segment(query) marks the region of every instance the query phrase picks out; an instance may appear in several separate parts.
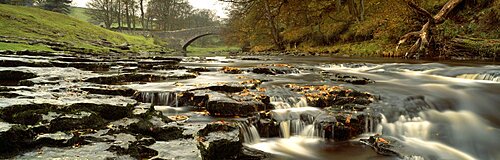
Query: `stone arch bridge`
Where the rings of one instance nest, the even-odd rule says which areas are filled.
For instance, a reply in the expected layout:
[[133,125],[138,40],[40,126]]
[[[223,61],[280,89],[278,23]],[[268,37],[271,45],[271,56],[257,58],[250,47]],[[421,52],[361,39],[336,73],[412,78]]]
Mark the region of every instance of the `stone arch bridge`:
[[222,27],[216,26],[211,26],[209,27],[205,27],[186,29],[174,31],[161,31],[153,32],[152,31],[151,36],[158,40],[165,41],[168,45],[167,47],[171,48],[185,52],[187,51],[187,47],[193,42],[202,37],[210,35],[220,35],[222,31]]

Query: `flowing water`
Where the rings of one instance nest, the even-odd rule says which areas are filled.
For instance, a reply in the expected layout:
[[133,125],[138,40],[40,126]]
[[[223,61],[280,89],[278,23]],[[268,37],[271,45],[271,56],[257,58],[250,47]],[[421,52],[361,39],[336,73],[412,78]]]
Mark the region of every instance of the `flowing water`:
[[[238,123],[244,137],[245,145],[270,153],[277,155],[282,159],[436,159],[500,159],[500,152],[497,151],[500,146],[500,115],[500,66],[485,64],[462,64],[454,62],[435,63],[419,62],[399,60],[376,60],[321,58],[293,58],[277,59],[266,61],[251,61],[229,60],[218,57],[219,63],[214,62],[206,63],[183,63],[188,66],[220,67],[224,66],[249,67],[256,66],[262,63],[289,63],[300,69],[300,73],[268,76],[248,73],[242,75],[259,79],[272,79],[261,86],[269,88],[267,92],[271,97],[271,103],[277,108],[270,111],[270,115],[279,125],[279,137],[269,138],[264,138],[259,135],[258,129],[251,120]],[[322,110],[308,105],[306,99],[281,87],[289,83],[315,85],[339,85],[371,93],[380,99],[369,105],[369,110],[373,117],[365,119],[365,134],[353,140],[341,142],[326,141],[322,138],[328,136],[317,130],[316,120],[323,118]],[[374,133],[392,137],[401,143],[402,151],[414,156],[400,157],[382,156],[375,153],[370,147],[359,142],[359,138],[366,138]],[[366,85],[355,85],[322,79],[321,72],[343,73],[367,78],[376,82]],[[176,106],[175,92],[160,93],[156,92],[143,92],[143,101],[159,105]],[[236,76],[213,73],[207,73],[195,79],[180,82],[185,84],[212,81],[231,82],[237,80]],[[156,86],[141,85],[134,87],[143,89],[148,87],[163,90],[173,90],[166,85],[156,84]]]

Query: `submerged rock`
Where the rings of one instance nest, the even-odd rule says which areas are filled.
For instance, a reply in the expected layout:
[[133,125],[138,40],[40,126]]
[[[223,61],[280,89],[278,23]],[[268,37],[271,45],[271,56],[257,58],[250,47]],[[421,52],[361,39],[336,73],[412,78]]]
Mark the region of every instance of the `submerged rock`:
[[238,128],[227,123],[210,123],[204,128],[198,131],[197,135],[198,145],[201,155],[203,160],[228,159],[237,159],[241,152],[243,147],[242,142],[240,138],[240,133]]
[[19,153],[19,152],[24,150],[33,146],[33,138],[35,134],[30,130],[27,127],[20,125],[9,124],[4,122],[0,122],[0,158],[8,158],[14,156]]

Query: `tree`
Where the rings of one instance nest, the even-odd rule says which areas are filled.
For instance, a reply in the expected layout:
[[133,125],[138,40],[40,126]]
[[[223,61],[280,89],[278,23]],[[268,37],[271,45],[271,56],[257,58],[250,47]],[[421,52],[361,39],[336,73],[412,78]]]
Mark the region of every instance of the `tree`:
[[113,0],[92,0],[87,3],[87,7],[90,9],[86,11],[91,17],[92,21],[96,22],[97,23],[104,23],[105,28],[110,28],[114,21],[114,15],[113,15],[115,11],[113,7],[114,5]]
[[72,2],[72,0],[42,0],[44,1],[40,2],[40,5],[43,9],[56,12],[67,14],[70,13],[70,5]]
[[444,22],[451,11],[453,11],[458,5],[465,0],[449,0],[436,15],[432,16],[430,12],[420,7],[411,0],[408,2],[408,6],[421,16],[426,17],[427,21],[422,27],[420,31],[411,32],[406,34],[400,38],[397,49],[398,49],[400,45],[405,43],[407,41],[413,39],[417,39],[410,49],[406,50],[405,57],[419,57],[421,52],[428,52],[431,45],[430,45],[432,37],[431,30],[433,27]]

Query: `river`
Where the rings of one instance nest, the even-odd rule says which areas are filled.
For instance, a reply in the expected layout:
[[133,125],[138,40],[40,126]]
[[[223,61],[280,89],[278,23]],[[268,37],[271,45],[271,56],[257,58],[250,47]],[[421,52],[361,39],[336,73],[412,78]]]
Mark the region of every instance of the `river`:
[[[135,83],[117,84],[135,90],[141,94],[137,100],[143,103],[156,104],[155,109],[162,111],[166,115],[172,117],[187,116],[183,123],[192,124],[221,120],[237,121],[244,139],[245,146],[272,154],[278,159],[500,159],[499,147],[500,128],[500,65],[493,62],[440,61],[440,62],[374,58],[310,57],[218,57],[196,58],[183,58],[179,65],[189,68],[202,68],[206,69],[194,78]],[[258,124],[259,116],[251,118],[256,120],[249,120],[243,116],[228,118],[200,114],[191,107],[182,105],[181,92],[197,89],[207,84],[241,82],[244,79],[257,79],[263,82],[258,88],[266,88],[260,91],[270,97],[270,102],[274,107],[266,112],[270,119],[277,123],[279,135],[260,135],[263,131]],[[306,97],[285,87],[290,84],[302,86],[337,86],[371,94],[372,102],[366,105],[366,110],[349,112],[349,121],[352,115],[365,114],[363,133],[347,140],[337,141],[333,137],[338,136],[335,131],[327,132],[318,129],[318,123],[324,122],[325,107],[310,106]],[[390,142],[396,155],[377,155],[376,148],[359,139],[365,139],[378,134]],[[267,65],[284,67],[290,70],[283,74],[257,74],[252,72],[252,68]],[[338,74],[365,80],[366,84],[354,84],[345,82],[341,79],[331,79],[332,75]],[[93,76],[114,74],[123,72],[123,67],[112,68],[108,71],[84,72]],[[148,70],[147,73],[164,74],[184,74],[186,69],[168,70]],[[227,74],[220,71],[225,66],[237,68],[243,72],[236,74]],[[46,83],[44,92],[54,87]],[[35,70],[29,67],[17,67],[26,70]]]

